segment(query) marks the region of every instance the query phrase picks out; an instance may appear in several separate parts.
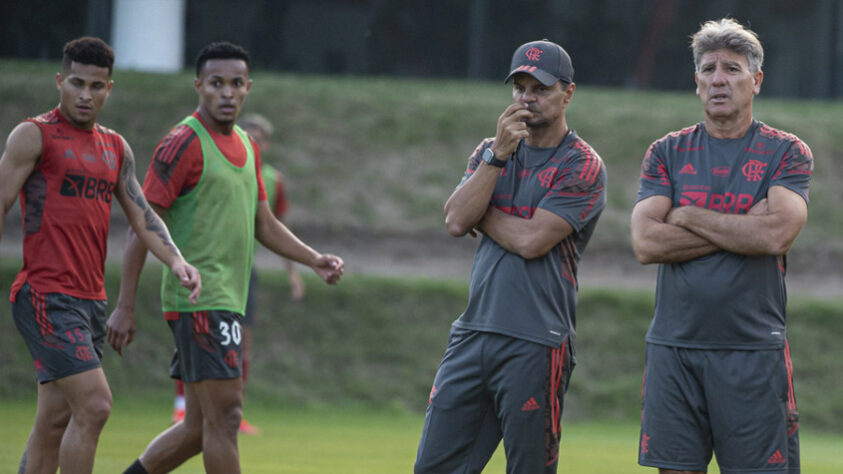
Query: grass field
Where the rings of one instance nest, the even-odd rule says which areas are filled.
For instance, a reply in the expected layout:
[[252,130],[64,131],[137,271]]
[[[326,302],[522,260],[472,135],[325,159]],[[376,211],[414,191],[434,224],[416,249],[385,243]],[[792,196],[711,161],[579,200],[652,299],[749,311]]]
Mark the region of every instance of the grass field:
[[[311,408],[293,411],[265,406],[247,406],[247,417],[261,429],[260,435],[240,437],[241,462],[244,473],[306,474],[329,473],[358,474],[392,474],[412,472],[412,466],[423,419],[421,415],[389,410]],[[563,438],[559,473],[594,474],[646,473],[656,471],[636,466],[638,427],[631,423],[563,422]],[[160,397],[155,399],[116,400],[113,412],[100,441],[94,473],[121,473],[142,451],[148,442],[168,424],[171,400]],[[19,401],[4,401],[0,407],[0,419],[5,420],[0,436],[0,473],[14,473],[34,415],[34,403]],[[802,433],[802,467],[806,474],[835,474],[843,472],[843,458],[838,456],[843,436]],[[493,474],[505,472],[505,463],[500,448],[484,472]],[[201,459],[196,457],[174,472],[185,474],[203,473]],[[709,472],[720,473],[715,464]]]

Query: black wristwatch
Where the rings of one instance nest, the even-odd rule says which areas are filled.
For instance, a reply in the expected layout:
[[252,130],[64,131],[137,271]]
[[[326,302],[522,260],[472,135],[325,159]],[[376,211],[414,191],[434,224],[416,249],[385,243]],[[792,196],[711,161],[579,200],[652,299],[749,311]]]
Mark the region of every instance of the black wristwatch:
[[481,157],[484,162],[489,165],[502,168],[506,165],[506,161],[497,159],[494,154],[490,147],[484,150]]

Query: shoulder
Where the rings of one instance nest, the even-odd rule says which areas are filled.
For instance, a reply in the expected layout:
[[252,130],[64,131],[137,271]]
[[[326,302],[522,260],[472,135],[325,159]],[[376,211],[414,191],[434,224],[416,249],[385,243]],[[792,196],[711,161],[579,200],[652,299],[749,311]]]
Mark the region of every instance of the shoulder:
[[472,157],[479,156],[486,148],[490,148],[494,143],[494,137],[489,137],[483,139],[477,146],[474,150],[471,155]]
[[811,151],[807,144],[794,134],[778,129],[772,127],[764,123],[759,121],[759,125],[756,133],[761,137],[776,142],[784,143],[788,144],[790,149],[794,149],[799,153],[806,156],[811,157]]
[[180,124],[171,129],[169,133],[163,137],[157,146],[154,155],[154,160],[160,161],[171,162],[174,157],[180,157],[187,149],[197,136],[196,132],[190,127],[184,124]]
[[8,136],[6,148],[7,151],[14,150],[18,152],[23,152],[28,154],[32,152],[40,154],[42,146],[42,132],[39,126],[35,123],[31,121],[24,121],[17,125]]
[[112,129],[95,122],[93,132],[100,138],[106,141],[111,142],[121,148],[128,149],[128,143],[124,137],[120,134]]
[[193,128],[185,124],[179,124],[175,126],[162,138],[161,143],[167,143],[192,137],[196,137],[197,135]]
[[701,123],[697,123],[697,124],[674,131],[669,132],[662,137],[656,140],[652,143],[651,148],[656,147],[668,147],[673,146],[684,141],[693,140],[704,135],[704,130]]
[[558,168],[569,168],[572,172],[571,176],[578,185],[586,187],[598,184],[606,179],[606,173],[605,166],[602,159],[596,151],[588,143],[573,132],[573,135],[566,146],[567,150],[561,158],[551,158],[550,166],[554,166]]
[[602,160],[594,148],[583,139],[576,134],[573,130],[569,145],[566,147],[576,155],[589,159],[593,159]]
[[94,123],[94,129],[95,133],[106,136],[113,137],[120,139],[123,137],[119,133],[110,128],[104,126],[98,123]]
[[706,134],[701,122],[697,124],[674,131],[668,133],[651,143],[645,155],[645,162],[652,161],[655,155],[668,160],[677,153],[689,151],[700,148],[700,140]]
[[491,147],[494,142],[494,138],[493,137],[489,138],[484,138],[477,146],[469,156],[468,161],[468,168],[475,168],[478,166],[481,159],[482,152],[486,149]]
[[757,133],[761,136],[772,140],[793,142],[796,141],[801,141],[796,135],[770,126],[760,121],[758,123]]
[[572,132],[572,136],[567,146],[568,152],[565,154],[571,159],[589,162],[593,161],[595,166],[603,166],[603,160],[594,148],[583,139],[576,134],[576,132]]
[[26,122],[30,122],[34,124],[41,125],[52,125],[57,124],[61,122],[61,118],[59,113],[57,109],[54,109],[47,112],[41,114],[37,116],[26,119]]

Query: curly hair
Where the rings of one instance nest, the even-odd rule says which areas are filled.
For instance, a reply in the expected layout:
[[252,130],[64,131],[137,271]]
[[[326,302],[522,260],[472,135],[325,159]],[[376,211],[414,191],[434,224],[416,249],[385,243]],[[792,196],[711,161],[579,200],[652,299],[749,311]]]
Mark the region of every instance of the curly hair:
[[63,49],[62,66],[63,70],[69,70],[72,62],[108,68],[109,77],[113,73],[114,53],[112,48],[101,39],[93,37],[82,37],[66,43]]
[[196,58],[196,76],[198,77],[207,61],[213,59],[241,59],[246,63],[247,69],[251,70],[251,62],[249,52],[241,46],[228,42],[214,42],[201,49]]

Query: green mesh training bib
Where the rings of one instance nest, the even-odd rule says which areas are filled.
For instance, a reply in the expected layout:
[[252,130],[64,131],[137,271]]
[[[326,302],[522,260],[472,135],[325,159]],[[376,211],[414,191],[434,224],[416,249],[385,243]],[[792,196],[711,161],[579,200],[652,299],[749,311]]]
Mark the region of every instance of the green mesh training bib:
[[188,126],[195,131],[200,141],[203,158],[203,170],[198,184],[189,193],[178,197],[163,217],[175,242],[188,262],[200,271],[202,282],[201,294],[195,306],[188,301],[189,290],[181,286],[169,268],[164,266],[161,295],[163,311],[192,312],[202,310],[224,310],[244,314],[255,243],[255,220],[257,208],[257,182],[253,149],[246,133],[236,125],[234,129],[246,149],[247,159],[243,167],[239,168],[229,162],[220,151],[207,131],[198,119],[190,115],[179,124]]

